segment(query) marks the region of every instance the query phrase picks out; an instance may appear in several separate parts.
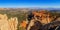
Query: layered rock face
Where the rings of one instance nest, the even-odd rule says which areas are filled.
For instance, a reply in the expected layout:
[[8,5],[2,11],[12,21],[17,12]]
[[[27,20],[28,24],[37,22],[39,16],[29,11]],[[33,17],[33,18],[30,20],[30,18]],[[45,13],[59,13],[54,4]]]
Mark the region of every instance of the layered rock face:
[[2,15],[1,13],[0,15],[0,30],[17,30],[18,19],[16,17],[9,19],[8,18],[6,14]]
[[37,20],[41,22],[43,24],[47,24],[51,22],[53,18],[52,16],[51,18],[51,14],[45,11],[41,11],[37,12],[32,12],[34,15],[35,20]]
[[[32,17],[28,24],[27,30],[30,30],[31,29],[31,30],[35,28],[38,30],[40,28],[43,27],[44,29],[45,25],[46,25],[54,21],[55,17],[51,15],[51,13],[48,12],[43,10],[43,11],[39,11],[39,12],[34,11],[32,13],[34,15],[33,18]],[[35,24],[38,23],[36,21],[38,21],[39,23],[42,23],[40,25],[42,25],[43,26],[37,27],[38,24]],[[47,26],[46,26],[46,29],[47,29]],[[34,26],[34,28],[32,28]],[[35,22],[36,22],[36,23]],[[48,25],[49,26],[49,25]]]

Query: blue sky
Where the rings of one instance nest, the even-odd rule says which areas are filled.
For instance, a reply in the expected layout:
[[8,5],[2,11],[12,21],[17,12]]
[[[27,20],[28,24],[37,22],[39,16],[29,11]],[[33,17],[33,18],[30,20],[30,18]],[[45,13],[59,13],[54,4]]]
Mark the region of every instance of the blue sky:
[[0,8],[23,8],[30,7],[34,7],[47,8],[60,8],[60,0],[0,0]]

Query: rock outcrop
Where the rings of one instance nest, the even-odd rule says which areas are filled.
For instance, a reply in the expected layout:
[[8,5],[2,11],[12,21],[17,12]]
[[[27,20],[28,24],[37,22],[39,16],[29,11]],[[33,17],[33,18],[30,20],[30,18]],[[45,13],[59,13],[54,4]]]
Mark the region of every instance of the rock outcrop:
[[[37,29],[37,28],[41,28],[42,30],[47,30],[47,28],[49,28],[51,24],[51,28],[52,26],[55,26],[55,23],[57,23],[56,25],[60,24],[60,21],[59,20],[60,18],[57,19],[57,16],[52,16],[51,13],[49,13],[49,11],[39,11],[39,12],[34,11],[32,12],[33,16],[32,16],[33,18],[31,18],[31,20],[29,22],[27,27],[27,30],[31,30],[34,29],[36,27],[36,30],[39,30],[39,29]],[[42,28],[41,27],[36,27],[38,24],[35,23],[34,22],[38,21],[39,23],[41,23],[42,26]],[[54,25],[52,25],[52,24],[54,24]],[[34,28],[31,28],[34,27]],[[45,28],[45,29],[42,29]],[[33,20],[34,19],[34,20]],[[54,21],[55,21],[55,22]],[[53,23],[54,22],[54,23]],[[58,23],[57,22],[58,22]],[[35,25],[36,25],[36,26]],[[49,26],[49,27],[48,26]]]
[[9,19],[8,18],[6,14],[2,15],[1,13],[0,15],[0,30],[17,30],[18,19],[16,17]]

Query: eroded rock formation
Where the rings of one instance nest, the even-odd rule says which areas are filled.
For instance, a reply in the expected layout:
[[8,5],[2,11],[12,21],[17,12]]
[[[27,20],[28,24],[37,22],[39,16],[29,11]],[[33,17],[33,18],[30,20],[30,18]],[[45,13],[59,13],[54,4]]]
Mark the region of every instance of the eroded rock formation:
[[[51,24],[53,24],[57,23],[56,25],[58,25],[58,24],[60,21],[57,20],[57,16],[52,16],[51,13],[49,13],[49,11],[45,11],[43,10],[43,11],[39,11],[39,12],[33,11],[32,13],[33,15],[31,15],[33,18],[30,18],[29,22],[27,27],[27,30],[32,30],[33,28],[32,27],[36,28],[36,30],[40,30],[40,29],[37,29],[38,28],[42,27],[41,29],[43,30],[47,30],[50,26],[51,25],[51,28],[52,26],[56,26]],[[36,27],[38,24],[35,24],[34,22],[39,21],[41,23],[42,26],[39,27]],[[43,28],[45,28],[43,29]],[[29,19],[29,18],[28,19]],[[54,21],[55,21],[55,22]],[[53,23],[54,22],[54,23]]]
[[0,30],[17,30],[18,19],[16,17],[9,19],[8,18],[6,14],[0,14]]

